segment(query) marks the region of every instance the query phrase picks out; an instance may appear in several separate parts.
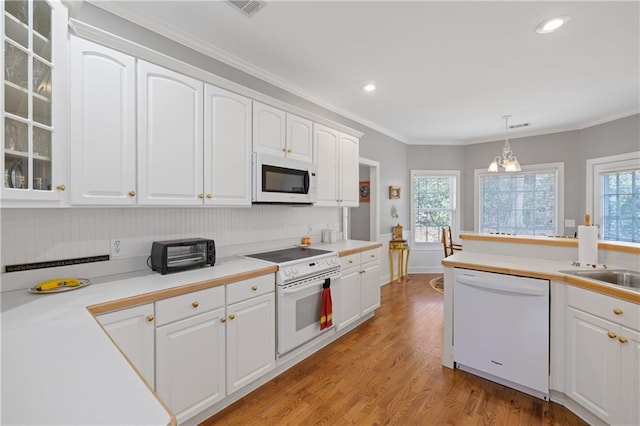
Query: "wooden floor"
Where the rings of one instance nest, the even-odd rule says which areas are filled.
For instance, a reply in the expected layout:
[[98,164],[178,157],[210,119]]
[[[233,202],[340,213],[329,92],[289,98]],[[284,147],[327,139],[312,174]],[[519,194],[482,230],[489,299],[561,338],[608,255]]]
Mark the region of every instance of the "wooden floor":
[[436,275],[412,275],[404,284],[393,283],[382,287],[382,305],[371,320],[297,365],[206,421],[204,425],[307,425],[317,424],[338,425],[346,424],[367,425],[397,424],[402,425],[582,425],[586,423],[560,405],[538,399],[458,370],[452,370],[441,366],[443,325],[443,296],[432,289],[427,282]]

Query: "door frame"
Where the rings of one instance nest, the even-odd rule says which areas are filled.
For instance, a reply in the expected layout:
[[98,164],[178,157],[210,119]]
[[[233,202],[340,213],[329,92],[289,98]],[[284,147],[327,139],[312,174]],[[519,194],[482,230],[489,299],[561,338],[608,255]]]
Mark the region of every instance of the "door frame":
[[[370,220],[369,239],[374,242],[378,242],[380,237],[380,227],[379,202],[380,196],[379,192],[380,172],[380,162],[359,156],[359,166],[369,166],[370,182]],[[343,210],[343,224],[348,224],[349,218],[349,208],[345,207]],[[350,229],[345,231],[345,240],[350,230]]]

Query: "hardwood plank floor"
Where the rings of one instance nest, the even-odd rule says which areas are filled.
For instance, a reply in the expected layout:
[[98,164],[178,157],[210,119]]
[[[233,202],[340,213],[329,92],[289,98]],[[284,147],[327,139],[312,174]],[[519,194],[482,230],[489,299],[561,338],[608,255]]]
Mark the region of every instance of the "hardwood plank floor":
[[382,287],[382,306],[377,310],[374,318],[290,369],[206,421],[202,425],[288,425],[335,424],[378,425],[390,424],[413,425],[580,425],[587,424],[559,404],[541,400],[461,371],[441,366],[443,330],[443,296],[432,289],[427,282],[437,275],[415,274],[402,284],[395,282]]

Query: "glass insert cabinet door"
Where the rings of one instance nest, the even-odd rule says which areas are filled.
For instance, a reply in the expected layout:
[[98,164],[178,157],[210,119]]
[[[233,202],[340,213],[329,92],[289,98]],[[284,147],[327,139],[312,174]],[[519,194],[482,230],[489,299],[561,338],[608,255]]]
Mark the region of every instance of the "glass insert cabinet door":
[[54,25],[56,9],[64,8],[60,3],[44,0],[7,0],[2,2],[3,6],[3,56],[2,61],[4,73],[3,90],[4,97],[3,114],[3,163],[4,169],[3,198],[11,198],[11,194],[30,193],[32,197],[38,194],[46,200],[48,193],[64,190],[64,184],[55,181],[54,171],[55,131],[53,102],[55,90],[53,77],[56,70],[54,63],[55,50],[53,44],[55,39]]

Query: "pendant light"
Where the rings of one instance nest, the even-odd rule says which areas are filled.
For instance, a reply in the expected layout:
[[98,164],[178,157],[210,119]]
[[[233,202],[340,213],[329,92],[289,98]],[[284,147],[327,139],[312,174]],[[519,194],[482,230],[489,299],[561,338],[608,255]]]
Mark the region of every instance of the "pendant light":
[[513,153],[510,145],[508,139],[508,119],[512,116],[506,115],[502,117],[505,119],[505,143],[503,148],[502,157],[496,156],[489,166],[488,169],[489,172],[498,172],[500,167],[504,168],[504,172],[518,172],[522,170],[519,162],[516,157]]

